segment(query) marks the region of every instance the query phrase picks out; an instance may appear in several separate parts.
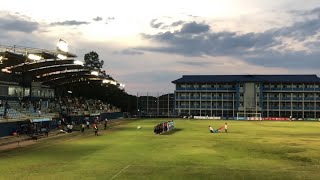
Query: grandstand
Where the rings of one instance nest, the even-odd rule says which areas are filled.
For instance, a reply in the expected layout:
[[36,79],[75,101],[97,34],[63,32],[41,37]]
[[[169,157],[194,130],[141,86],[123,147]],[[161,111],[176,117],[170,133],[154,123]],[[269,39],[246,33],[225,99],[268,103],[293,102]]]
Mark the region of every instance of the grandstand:
[[[66,86],[79,83],[95,83],[103,85],[113,84],[119,88],[123,88],[122,84],[116,81],[103,71],[99,71],[93,68],[85,66],[83,61],[78,60],[76,55],[69,52],[67,43],[60,39],[55,50],[51,50],[27,47],[14,45],[15,46],[0,45],[0,123],[5,123],[23,121],[38,122],[47,121],[51,121],[56,118],[61,118],[61,115],[66,116],[83,116],[98,115],[109,112],[119,112],[120,109],[107,103],[92,99],[83,98],[79,99],[69,96],[68,92],[64,91]],[[1,129],[0,136],[7,135],[9,131]],[[60,91],[59,95],[56,93]],[[12,129],[15,128],[13,124]]]

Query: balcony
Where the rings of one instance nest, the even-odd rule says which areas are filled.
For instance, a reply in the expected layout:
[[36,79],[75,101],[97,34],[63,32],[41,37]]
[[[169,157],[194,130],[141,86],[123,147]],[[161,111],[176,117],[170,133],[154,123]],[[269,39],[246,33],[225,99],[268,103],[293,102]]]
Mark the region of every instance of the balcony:
[[303,91],[303,88],[292,88],[292,91]]
[[183,96],[179,97],[177,97],[176,100],[185,100],[189,99],[189,97]]
[[269,100],[279,100],[279,97],[269,97]]
[[293,100],[303,100],[303,98],[301,97],[293,97]]
[[312,97],[305,97],[304,100],[314,100],[316,98]]
[[193,105],[189,107],[195,109],[196,108],[200,108],[200,105]]
[[270,88],[271,91],[281,91],[281,88]]
[[190,100],[200,100],[200,96],[192,96],[194,97],[190,97]]
[[189,106],[185,105],[179,105],[181,106],[176,106],[176,108],[189,108]]
[[233,97],[223,97],[223,100],[233,100]]
[[207,97],[201,97],[201,100],[211,100],[211,97],[205,96]]
[[201,106],[202,109],[211,109],[211,106]]
[[279,108],[281,109],[284,110],[282,109],[289,110],[292,108],[290,106],[283,106]]
[[281,100],[291,100],[291,97],[282,97]]
[[314,91],[316,89],[314,88],[304,88],[304,91]]

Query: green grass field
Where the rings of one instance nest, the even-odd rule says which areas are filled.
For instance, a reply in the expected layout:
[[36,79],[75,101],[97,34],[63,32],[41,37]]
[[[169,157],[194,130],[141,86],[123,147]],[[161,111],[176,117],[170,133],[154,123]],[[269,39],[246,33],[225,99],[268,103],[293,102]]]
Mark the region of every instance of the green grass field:
[[[223,125],[225,121],[199,120],[175,120],[175,130],[166,134],[158,135],[153,135],[153,126],[165,120],[150,120],[132,120],[112,127],[108,131],[101,130],[102,136],[95,137],[91,129],[85,136],[76,131],[72,134],[44,140],[39,140],[36,144],[26,147],[8,151],[0,152],[0,179],[56,179],[60,180],[67,179],[190,179],[241,179],[246,180],[255,179],[259,180],[268,179],[287,179],[291,180],[298,179],[320,179],[320,122],[278,122],[256,121],[228,121],[229,134],[223,132],[212,134],[207,131],[208,124],[216,128]],[[142,129],[136,129],[139,124]]]

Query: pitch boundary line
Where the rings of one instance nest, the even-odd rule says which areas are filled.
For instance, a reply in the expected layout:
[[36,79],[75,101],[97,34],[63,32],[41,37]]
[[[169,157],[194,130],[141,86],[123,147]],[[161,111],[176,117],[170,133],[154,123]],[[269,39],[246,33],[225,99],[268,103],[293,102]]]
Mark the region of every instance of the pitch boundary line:
[[122,173],[124,171],[130,167],[132,165],[127,165],[126,167],[121,170],[110,179],[112,180]]

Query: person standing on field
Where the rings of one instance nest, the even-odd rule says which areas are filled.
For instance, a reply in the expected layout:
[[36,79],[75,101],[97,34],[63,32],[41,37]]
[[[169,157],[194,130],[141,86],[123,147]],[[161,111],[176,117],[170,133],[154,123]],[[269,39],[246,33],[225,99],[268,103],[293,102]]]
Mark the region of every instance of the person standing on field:
[[106,130],[107,126],[108,120],[109,119],[105,118],[104,126],[104,130]]
[[87,129],[89,129],[89,125],[90,125],[89,121],[86,121]]
[[228,129],[227,124],[226,122],[224,128],[225,129],[225,133],[227,133],[227,127]]

